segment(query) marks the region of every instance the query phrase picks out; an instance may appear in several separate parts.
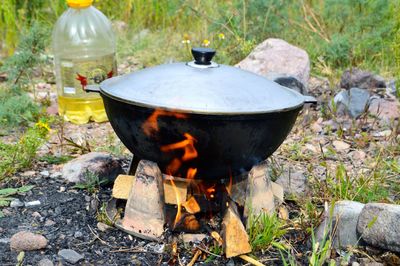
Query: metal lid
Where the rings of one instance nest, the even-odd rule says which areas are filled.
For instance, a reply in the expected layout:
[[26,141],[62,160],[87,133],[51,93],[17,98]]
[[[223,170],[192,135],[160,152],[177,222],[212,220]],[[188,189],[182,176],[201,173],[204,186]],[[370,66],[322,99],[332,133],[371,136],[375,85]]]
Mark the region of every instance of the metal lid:
[[276,83],[256,74],[234,67],[223,65],[219,65],[211,61],[210,49],[200,48],[193,51],[195,61],[188,63],[176,63],[160,65],[103,81],[100,86],[101,92],[105,95],[120,101],[153,108],[160,108],[183,112],[211,114],[243,114],[266,113],[294,109],[304,104],[304,96],[293,90],[283,87]]

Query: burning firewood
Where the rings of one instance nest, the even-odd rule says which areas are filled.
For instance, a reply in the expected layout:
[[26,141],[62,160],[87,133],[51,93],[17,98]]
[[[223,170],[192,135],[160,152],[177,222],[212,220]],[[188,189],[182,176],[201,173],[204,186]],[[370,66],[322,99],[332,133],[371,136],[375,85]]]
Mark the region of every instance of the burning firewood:
[[201,209],[198,203],[194,197],[192,196],[181,206],[185,207],[185,208],[188,213],[195,214],[199,212],[200,212]]
[[251,247],[249,243],[249,238],[245,228],[241,220],[235,202],[231,201],[225,213],[222,224],[222,232],[223,245],[226,257],[229,258],[237,256],[251,252]]
[[[179,205],[177,204],[182,204],[186,202],[187,195],[187,191],[188,183],[184,181],[177,180],[173,177],[164,175],[164,183],[163,181],[164,193],[165,203],[170,204]],[[174,180],[172,184],[170,180]],[[176,199],[179,198],[179,203]],[[178,197],[177,196],[176,192],[178,192]]]

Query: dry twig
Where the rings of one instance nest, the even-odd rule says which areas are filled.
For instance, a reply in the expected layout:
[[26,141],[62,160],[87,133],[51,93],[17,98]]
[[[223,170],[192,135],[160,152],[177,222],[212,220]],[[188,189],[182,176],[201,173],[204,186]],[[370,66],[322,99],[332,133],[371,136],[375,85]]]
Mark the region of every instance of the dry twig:
[[197,249],[193,257],[189,263],[188,262],[187,266],[193,266],[194,264],[197,260],[200,255],[201,255],[202,251],[199,249]]

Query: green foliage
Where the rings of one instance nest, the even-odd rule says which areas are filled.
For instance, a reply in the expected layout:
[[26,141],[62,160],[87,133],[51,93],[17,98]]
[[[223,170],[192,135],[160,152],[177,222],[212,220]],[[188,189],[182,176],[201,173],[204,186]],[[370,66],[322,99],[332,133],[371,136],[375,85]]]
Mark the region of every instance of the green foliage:
[[25,91],[33,85],[31,81],[34,69],[45,61],[43,53],[46,45],[47,33],[40,24],[34,24],[31,28],[23,33],[19,44],[16,53],[7,59],[1,69],[7,73],[8,80],[6,84],[0,87],[0,126],[5,127],[14,127],[20,125],[28,126],[29,122],[35,121],[39,118],[40,110],[39,106],[29,97]]
[[84,183],[80,183],[76,184],[73,188],[81,189],[86,190],[90,193],[94,193],[98,191],[99,187],[103,184],[105,184],[109,181],[105,179],[101,180],[98,175],[90,171],[87,171],[85,174],[85,179],[86,181]]
[[21,186],[23,187],[15,188],[8,188],[0,189],[0,207],[7,207],[14,198],[10,197],[16,194],[20,194],[25,193],[31,190],[34,186]]
[[7,144],[0,141],[0,181],[19,170],[31,166],[32,162],[35,157],[37,149],[44,144],[48,134],[49,128],[47,124],[43,122],[39,122],[33,127],[28,129],[22,136],[17,143],[13,144]]
[[66,155],[57,156],[51,155],[45,155],[38,158],[39,161],[46,162],[46,163],[54,165],[55,164],[62,164],[67,162],[73,158],[72,156]]
[[38,105],[32,101],[32,99],[26,94],[18,94],[12,95],[10,92],[7,97],[5,92],[0,92],[0,126],[3,126],[4,128],[19,125],[28,125],[28,123],[37,119],[40,113],[40,109]]
[[250,214],[247,221],[248,227],[247,225],[248,230],[249,240],[253,250],[263,250],[268,248],[275,243],[275,240],[283,236],[287,231],[284,227],[284,223],[278,218],[276,214],[270,214],[263,212],[257,216],[253,214]]

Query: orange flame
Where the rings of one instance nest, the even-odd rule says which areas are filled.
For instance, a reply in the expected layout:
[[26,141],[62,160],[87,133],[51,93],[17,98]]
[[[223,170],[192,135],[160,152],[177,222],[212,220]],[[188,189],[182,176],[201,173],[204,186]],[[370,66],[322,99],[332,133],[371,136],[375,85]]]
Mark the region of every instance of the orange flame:
[[145,134],[148,136],[152,135],[158,132],[159,130],[158,122],[158,118],[161,116],[165,116],[174,117],[180,119],[186,119],[188,116],[186,114],[178,113],[173,112],[160,109],[156,109],[148,118],[144,123],[143,122],[142,128]]
[[230,174],[229,178],[229,182],[226,187],[226,190],[229,196],[233,195],[231,194],[232,192],[232,184],[233,186],[232,174],[230,170],[229,173],[230,171],[229,175]]
[[194,176],[195,178],[197,172],[197,168],[189,168],[187,172],[187,174],[186,178],[189,179],[194,179]]
[[181,161],[188,161],[193,159],[197,157],[198,155],[197,151],[194,146],[195,141],[197,140],[188,133],[184,133],[185,140],[175,143],[167,145],[161,146],[161,151],[163,152],[167,152],[179,149],[184,149],[184,154],[181,159],[183,160]]
[[181,217],[181,209],[182,209],[180,197],[179,192],[173,180],[173,178],[171,178],[170,181],[175,193],[177,205],[177,213],[174,222],[173,227],[174,229],[179,221],[180,221]]

